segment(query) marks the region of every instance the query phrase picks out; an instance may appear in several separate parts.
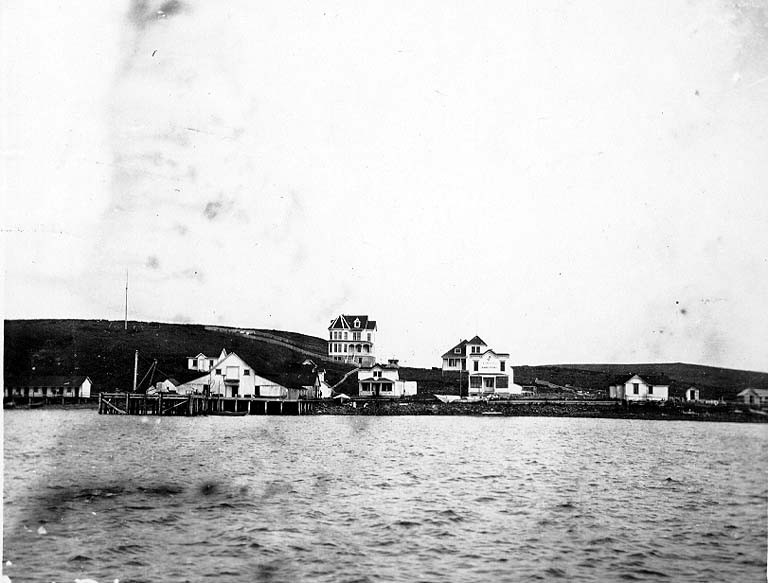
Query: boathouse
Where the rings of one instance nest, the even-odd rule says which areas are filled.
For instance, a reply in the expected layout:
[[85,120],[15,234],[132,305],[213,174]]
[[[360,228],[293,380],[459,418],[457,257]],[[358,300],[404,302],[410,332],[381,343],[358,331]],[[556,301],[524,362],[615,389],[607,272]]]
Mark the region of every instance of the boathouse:
[[251,397],[265,397],[281,399],[289,398],[288,388],[276,382],[256,374],[253,368],[234,352],[228,354],[222,349],[223,357],[210,366],[207,373],[180,385],[177,389],[178,394],[201,394],[213,396],[246,398]]

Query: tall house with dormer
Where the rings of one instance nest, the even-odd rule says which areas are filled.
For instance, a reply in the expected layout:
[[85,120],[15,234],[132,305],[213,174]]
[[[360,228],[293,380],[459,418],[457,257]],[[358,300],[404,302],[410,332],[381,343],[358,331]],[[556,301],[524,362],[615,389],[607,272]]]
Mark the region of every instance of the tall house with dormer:
[[375,347],[377,326],[376,321],[369,319],[367,315],[340,315],[331,321],[329,328],[328,354],[331,359],[361,366],[373,366],[376,360],[375,353]]

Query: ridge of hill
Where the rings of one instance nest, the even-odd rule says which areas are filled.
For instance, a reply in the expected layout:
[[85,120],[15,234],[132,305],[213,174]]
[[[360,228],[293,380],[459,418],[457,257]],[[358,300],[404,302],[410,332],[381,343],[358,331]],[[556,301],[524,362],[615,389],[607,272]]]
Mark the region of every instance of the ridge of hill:
[[[329,383],[337,382],[352,366],[326,359],[320,351],[326,344],[322,339],[294,332],[221,327],[192,324],[177,324],[129,321],[127,332],[122,321],[94,320],[42,320],[5,320],[4,325],[4,374],[6,383],[19,382],[30,376],[84,374],[92,379],[95,392],[131,389],[133,381],[134,351],[139,350],[139,381],[156,358],[158,362],[154,381],[170,377],[185,382],[199,376],[199,372],[187,370],[187,358],[201,353],[217,357],[223,349],[236,353],[252,366],[257,374],[288,386],[295,386],[306,383],[312,368],[302,364],[308,357],[325,369]],[[148,377],[139,388],[144,390],[149,382]]]
[[[132,386],[134,351],[139,350],[139,381],[155,358],[158,362],[155,381],[170,377],[185,382],[200,375],[187,369],[187,358],[201,352],[217,357],[223,348],[240,356],[260,375],[288,386],[306,385],[311,368],[302,364],[308,357],[326,370],[328,383],[335,384],[354,367],[326,358],[325,353],[327,343],[324,339],[296,332],[237,327],[129,321],[129,330],[124,330],[124,321],[60,319],[4,320],[4,375],[6,383],[20,382],[31,376],[85,374],[93,380],[95,392],[128,389]],[[702,399],[733,399],[738,392],[748,387],[768,389],[768,373],[731,369],[684,363],[634,364],[561,364],[513,367],[515,384],[535,386],[537,380],[605,393],[618,377],[635,374],[667,377],[670,384],[670,396],[679,397],[691,386],[699,388]],[[401,377],[419,382],[419,393],[439,393],[458,394],[460,385],[466,390],[467,376],[441,370],[401,366]],[[357,384],[352,374],[337,390],[350,394],[357,394]],[[149,379],[145,379],[140,389],[146,388]]]

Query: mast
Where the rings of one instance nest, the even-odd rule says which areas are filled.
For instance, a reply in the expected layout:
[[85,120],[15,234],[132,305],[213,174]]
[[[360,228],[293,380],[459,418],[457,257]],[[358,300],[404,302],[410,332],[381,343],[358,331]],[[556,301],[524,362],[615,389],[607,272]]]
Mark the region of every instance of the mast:
[[126,269],[125,295],[125,321],[124,328],[127,332],[127,327],[128,305],[128,269]]
[[137,383],[137,377],[138,361],[138,357],[139,351],[137,350],[135,351],[134,366],[133,386],[133,390],[132,392],[136,393]]

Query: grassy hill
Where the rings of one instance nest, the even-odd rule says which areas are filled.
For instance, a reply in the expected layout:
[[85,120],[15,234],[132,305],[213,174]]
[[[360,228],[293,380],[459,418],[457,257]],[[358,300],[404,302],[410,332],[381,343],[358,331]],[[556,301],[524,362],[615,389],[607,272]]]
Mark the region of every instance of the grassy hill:
[[[94,391],[127,390],[133,385],[134,350],[139,350],[139,381],[155,358],[158,362],[154,381],[172,377],[184,382],[199,375],[187,369],[187,358],[202,352],[207,355],[218,356],[222,349],[236,353],[252,366],[258,374],[290,386],[301,382],[309,369],[301,363],[308,357],[327,369],[327,378],[332,384],[340,379],[350,366],[318,358],[317,354],[324,352],[326,344],[322,339],[297,333],[271,330],[248,330],[198,325],[137,322],[129,321],[127,332],[122,321],[92,320],[5,320],[4,372],[6,383],[13,383],[34,375],[57,375],[80,374],[88,375],[94,383]],[[148,377],[141,388],[148,384]]]
[[[5,382],[14,383],[33,375],[87,374],[94,382],[94,391],[126,390],[132,387],[134,351],[140,350],[139,381],[155,358],[159,362],[155,381],[171,376],[183,382],[198,376],[187,368],[187,357],[201,353],[217,356],[222,348],[238,354],[261,375],[289,386],[304,383],[308,367],[301,364],[308,357],[326,369],[328,381],[334,384],[353,367],[325,359],[326,343],[323,339],[294,332],[212,326],[147,322],[130,322],[126,332],[122,321],[92,320],[5,320]],[[745,387],[768,388],[768,374],[681,363],[661,364],[569,364],[514,367],[515,383],[532,386],[537,379],[560,385],[568,385],[593,391],[606,391],[618,376],[634,373],[668,377],[672,396],[681,396],[688,387],[696,385],[705,399],[732,398]],[[457,373],[445,373],[438,369],[403,367],[400,377],[419,382],[419,393],[438,393],[459,394],[460,382],[466,394],[466,375],[460,380]],[[338,389],[349,394],[358,393],[354,374]],[[140,388],[146,388],[148,377]]]

